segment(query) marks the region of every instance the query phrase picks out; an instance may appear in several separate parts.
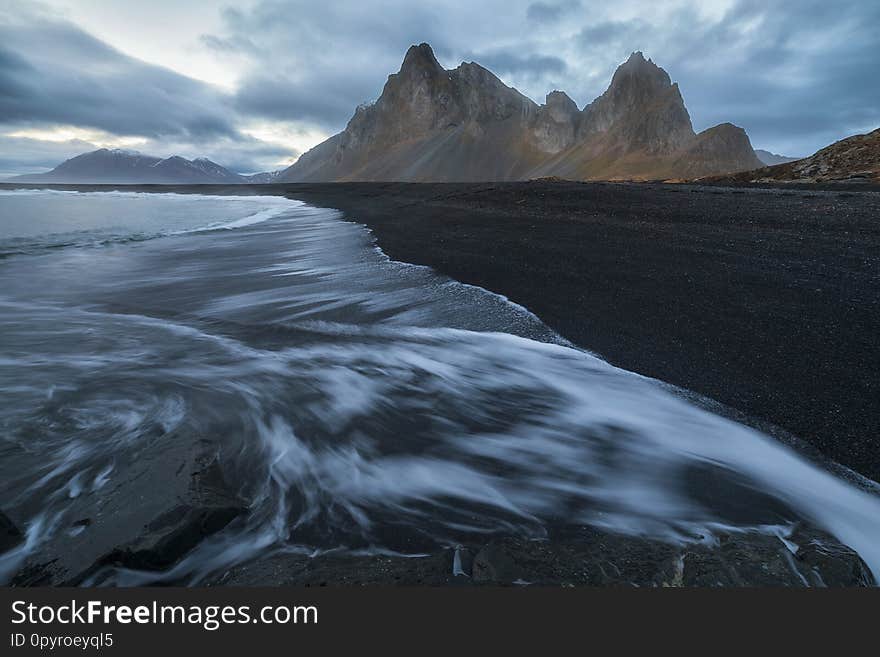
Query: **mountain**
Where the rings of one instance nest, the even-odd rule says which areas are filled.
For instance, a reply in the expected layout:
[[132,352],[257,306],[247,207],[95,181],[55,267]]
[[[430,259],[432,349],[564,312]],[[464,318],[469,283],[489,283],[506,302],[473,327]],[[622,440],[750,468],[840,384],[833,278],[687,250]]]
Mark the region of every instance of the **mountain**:
[[870,133],[848,137],[820,150],[809,157],[773,166],[764,167],[727,176],[712,176],[709,180],[721,182],[864,182],[880,184],[880,127]]
[[755,149],[755,153],[759,159],[764,165],[769,166],[791,162],[798,160],[799,158],[791,157],[780,155],[761,149]]
[[251,178],[273,174],[239,175],[206,158],[187,159],[177,156],[161,158],[121,149],[100,149],[68,159],[47,173],[18,176],[11,180],[22,182],[84,183],[200,184],[205,183],[224,183],[235,184],[249,182]]
[[756,168],[761,165],[744,130],[726,123],[696,134],[677,85],[664,70],[637,51],[617,69],[606,92],[582,110],[562,91],[550,92],[541,106],[503,82],[476,62],[463,63],[453,70],[444,70],[426,43],[409,49],[398,73],[390,75],[377,102],[358,107],[345,129],[312,149],[279,176],[278,181],[339,181],[348,180],[465,181],[512,180],[551,176],[575,179],[662,179],[691,177]]
[[279,169],[278,171],[264,172],[246,175],[242,175],[244,182],[252,184],[264,184],[276,182],[281,172]]

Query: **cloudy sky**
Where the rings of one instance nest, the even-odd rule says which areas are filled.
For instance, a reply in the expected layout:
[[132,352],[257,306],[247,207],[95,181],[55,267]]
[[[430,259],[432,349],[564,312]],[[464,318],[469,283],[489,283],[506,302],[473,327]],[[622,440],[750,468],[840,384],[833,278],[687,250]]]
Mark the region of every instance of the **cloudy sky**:
[[678,81],[697,131],[727,120],[745,127],[755,147],[791,155],[807,155],[838,138],[880,127],[880,77],[877,66],[880,38],[880,0],[617,0],[613,3],[584,0],[448,0],[427,3],[410,0],[149,0],[0,0],[0,176],[46,170],[67,157],[99,147],[123,147],[157,155],[207,156],[241,173],[277,169],[293,162],[300,153],[343,128],[357,104],[377,98],[387,75],[397,70],[408,45],[428,41],[445,67],[453,67],[462,61],[477,61],[540,103],[550,90],[563,89],[582,107],[604,91],[616,66],[635,50],[642,50]]

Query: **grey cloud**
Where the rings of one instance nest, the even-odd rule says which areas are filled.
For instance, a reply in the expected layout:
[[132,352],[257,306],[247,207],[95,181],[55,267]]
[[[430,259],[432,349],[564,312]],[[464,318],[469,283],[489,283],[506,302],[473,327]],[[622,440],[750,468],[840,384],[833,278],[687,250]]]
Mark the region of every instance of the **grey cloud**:
[[220,37],[215,35],[203,34],[199,39],[201,43],[210,49],[217,52],[226,54],[231,53],[245,53],[253,55],[258,55],[260,51],[253,41],[247,37],[242,35],[237,35],[233,37]]
[[[278,145],[270,144],[245,136],[233,140],[223,139],[213,141],[209,145],[161,139],[151,140],[137,147],[140,152],[161,157],[179,155],[189,158],[206,156],[231,170],[243,173],[251,173],[279,167],[279,163],[292,161],[299,153]],[[23,137],[13,137],[0,134],[0,179],[18,174],[43,172],[53,168],[63,161],[80,154],[98,149],[99,145],[82,140],[48,141]],[[0,132],[9,127],[0,125]]]
[[[242,117],[235,107],[235,98],[207,84],[124,55],[69,22],[20,10],[15,14],[0,12],[0,134],[28,128],[39,129],[60,124],[101,130],[113,135],[136,136],[149,140],[139,149],[155,155],[208,156],[235,170],[253,171],[275,166],[299,154],[283,146],[262,142],[240,132]],[[95,144],[82,141],[53,142],[0,136],[0,173],[5,174],[45,170],[74,155],[97,148]]]
[[170,135],[205,140],[221,135],[233,138],[237,134],[232,116],[223,107],[223,97],[210,86],[156,66],[150,65],[122,54],[68,23],[35,18],[25,23],[0,23],[0,122],[10,124],[60,123],[100,129],[117,134],[159,137]]
[[[209,157],[232,171],[246,174],[275,169],[284,167],[280,163],[290,164],[301,154],[297,151],[255,140],[250,140],[243,143],[239,140],[233,142],[225,143],[221,142],[212,144]],[[190,158],[207,155],[204,149],[197,146],[186,148],[178,148],[174,151]]]
[[514,74],[520,74],[538,76],[549,74],[560,74],[565,72],[567,68],[566,62],[559,57],[539,54],[520,55],[512,52],[491,52],[473,55],[473,60],[499,75]]
[[234,97],[234,107],[243,114],[284,121],[304,121],[332,131],[343,127],[359,103],[377,98],[389,73],[397,70],[409,44],[428,41],[441,50],[447,33],[441,27],[444,10],[415,5],[385,8],[382,12],[366,4],[327,1],[320,4],[275,0],[258,3],[249,10],[228,9],[223,12],[224,29],[221,34],[203,35],[202,42],[226,54],[235,53],[251,62],[254,73],[244,81]]
[[[690,43],[682,62],[682,82],[685,93],[690,95],[696,112],[717,123],[723,112],[745,127],[756,145],[768,144],[796,155],[806,155],[835,140],[880,125],[880,84],[876,80],[876,54],[880,41],[880,4],[873,2],[829,3],[819,0],[777,3],[771,6],[752,0],[740,0],[720,23]],[[726,48],[736,48],[738,55],[722,75],[714,75],[697,65],[693,59],[700,50],[724,58]]]
[[42,172],[52,168],[62,161],[81,153],[97,148],[94,144],[80,140],[72,140],[61,142],[53,142],[17,137],[12,137],[0,135],[0,179],[17,174]]
[[611,43],[624,43],[632,50],[636,50],[641,36],[651,27],[639,20],[629,21],[606,21],[586,26],[580,30],[576,38],[580,44],[588,47],[605,46]]
[[871,1],[830,3],[820,0],[783,0],[772,4],[756,0],[737,0],[718,21],[700,20],[689,8],[670,13],[663,25],[649,25],[637,20],[620,22],[600,21],[582,26],[574,42],[585,61],[604,61],[604,72],[589,81],[588,97],[600,94],[617,64],[633,50],[642,50],[678,81],[696,128],[701,129],[728,120],[745,128],[756,146],[794,155],[806,155],[835,140],[880,125],[880,84],[875,82],[876,54],[880,41],[876,27],[880,22],[880,4]]
[[399,0],[355,3],[342,0],[264,0],[222,12],[222,28],[199,39],[198,46],[249,70],[234,93],[224,94],[211,86],[125,56],[70,24],[37,17],[6,26],[0,10],[0,123],[28,125],[64,123],[101,128],[111,133],[144,135],[161,147],[181,145],[222,162],[215,149],[246,166],[276,158],[241,134],[239,127],[252,120],[319,127],[331,132],[342,128],[359,103],[377,98],[388,74],[396,71],[409,44],[428,41],[446,67],[471,58],[502,76],[506,82],[537,99],[555,87],[565,90],[581,107],[604,91],[615,68],[634,50],[642,50],[678,81],[697,129],[729,120],[746,128],[756,146],[799,156],[852,132],[880,125],[880,87],[875,80],[880,4],[873,0],[832,3],[822,0],[735,0],[720,18],[697,11],[697,3],[652,4],[641,18],[632,19],[612,5],[571,1],[446,0],[441,4],[412,3]]
[[565,89],[582,107],[605,90],[614,70],[633,50],[642,50],[678,81],[696,126],[701,129],[727,120],[745,127],[757,146],[802,155],[850,132],[878,125],[880,102],[872,59],[880,46],[876,25],[880,24],[880,4],[872,0],[855,0],[843,4],[817,0],[766,2],[758,0],[736,0],[720,18],[703,17],[694,3],[660,11],[662,19],[624,18],[613,8],[565,0],[491,4],[452,0],[432,10],[391,0],[378,11],[369,6],[327,0],[319,5],[288,0],[266,0],[250,10],[227,10],[226,29],[215,46],[251,59],[259,73],[246,81],[235,98],[238,111],[280,120],[308,120],[333,130],[342,128],[359,102],[377,97],[388,74],[396,70],[408,45],[428,40],[444,65],[453,66],[471,58],[504,77],[505,81],[537,99],[553,88]]
[[564,0],[560,2],[553,3],[540,1],[529,4],[526,10],[526,15],[529,20],[537,22],[548,23],[557,21],[561,18],[568,12],[581,6],[579,0]]
[[256,76],[245,81],[235,96],[235,106],[241,113],[283,121],[303,121],[313,124],[334,127],[344,124],[352,115],[357,104],[375,96],[378,87],[364,84],[364,79],[351,79],[343,73],[321,85],[310,76],[297,80],[265,76]]

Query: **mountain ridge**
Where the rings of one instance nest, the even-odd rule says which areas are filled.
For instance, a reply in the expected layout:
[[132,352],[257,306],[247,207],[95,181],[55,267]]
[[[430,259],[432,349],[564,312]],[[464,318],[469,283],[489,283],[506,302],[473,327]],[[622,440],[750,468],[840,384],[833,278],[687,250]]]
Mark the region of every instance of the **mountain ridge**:
[[221,183],[238,184],[269,181],[276,176],[277,172],[265,172],[249,175],[235,173],[205,157],[200,157],[189,160],[178,155],[162,158],[130,150],[102,148],[81,154],[64,161],[49,172],[16,176],[7,181],[12,182],[97,183],[126,184],[197,184]]
[[665,71],[637,50],[615,72],[607,90],[581,110],[563,90],[550,92],[541,106],[475,62],[465,62],[453,69],[443,70],[427,42],[409,47],[399,71],[390,75],[376,103],[359,106],[344,130],[311,149],[278,176],[280,182],[364,181],[473,181],[516,180],[550,176],[578,179],[673,179],[752,169],[761,166],[745,132],[726,123],[695,134],[679,88]]
[[760,161],[766,166],[773,166],[778,164],[782,164],[795,161],[802,158],[781,155],[762,149],[755,149],[755,153]]

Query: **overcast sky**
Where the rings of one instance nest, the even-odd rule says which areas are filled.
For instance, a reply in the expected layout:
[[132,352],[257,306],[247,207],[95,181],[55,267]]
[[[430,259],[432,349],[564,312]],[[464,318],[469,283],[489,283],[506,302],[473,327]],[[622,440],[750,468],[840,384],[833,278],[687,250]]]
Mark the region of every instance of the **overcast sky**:
[[540,103],[552,89],[563,89],[582,107],[604,91],[615,69],[632,51],[641,50],[677,80],[697,131],[727,120],[746,128],[754,146],[789,155],[807,155],[837,139],[880,127],[880,0],[705,0],[592,2],[587,0],[448,0],[430,3],[410,0],[189,0],[44,0],[0,0],[0,176],[44,170],[73,155],[102,146],[129,148],[156,155],[206,156],[239,172],[277,169],[293,162],[299,154],[344,127],[357,104],[377,98],[388,74],[397,71],[408,45],[429,41],[443,65],[452,68],[462,61],[479,62]]

